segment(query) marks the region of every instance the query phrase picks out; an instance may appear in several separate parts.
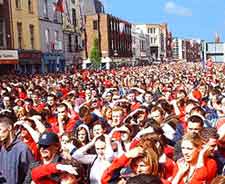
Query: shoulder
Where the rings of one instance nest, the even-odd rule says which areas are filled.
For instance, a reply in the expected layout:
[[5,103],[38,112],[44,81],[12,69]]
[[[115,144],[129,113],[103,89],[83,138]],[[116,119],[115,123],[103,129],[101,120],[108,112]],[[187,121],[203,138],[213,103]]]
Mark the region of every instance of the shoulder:
[[29,150],[28,146],[23,142],[20,140],[18,139],[14,141],[12,149],[17,149],[19,151],[25,151]]
[[216,169],[217,165],[217,164],[215,160],[211,158],[207,158],[205,161],[205,164],[208,168],[208,166],[213,167],[215,167]]

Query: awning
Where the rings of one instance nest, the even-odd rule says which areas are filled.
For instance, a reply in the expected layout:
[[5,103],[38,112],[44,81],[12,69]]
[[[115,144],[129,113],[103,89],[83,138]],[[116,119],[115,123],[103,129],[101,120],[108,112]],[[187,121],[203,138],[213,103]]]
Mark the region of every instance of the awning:
[[18,60],[0,60],[0,64],[18,64]]
[[0,50],[0,64],[18,64],[18,51],[16,50]]

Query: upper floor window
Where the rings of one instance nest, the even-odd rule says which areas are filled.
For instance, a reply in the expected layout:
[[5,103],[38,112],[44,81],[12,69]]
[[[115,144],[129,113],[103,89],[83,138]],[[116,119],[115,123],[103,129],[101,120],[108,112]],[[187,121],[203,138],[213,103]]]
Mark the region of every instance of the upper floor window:
[[56,31],[54,32],[55,36],[55,41],[59,41],[59,31]]
[[98,24],[97,20],[93,20],[93,30],[97,30],[98,28]]
[[50,33],[49,29],[46,29],[45,32],[45,39],[47,46],[49,44],[50,40],[49,41]]
[[28,9],[29,13],[33,13],[33,1],[32,0],[28,0]]
[[22,24],[23,23],[19,22],[17,24],[17,28],[18,42],[18,48],[22,49],[22,43],[23,39],[22,34]]
[[47,18],[48,16],[48,0],[43,0],[44,5],[43,3],[44,8],[43,6],[44,10],[43,8],[44,16],[45,17]]
[[5,24],[3,19],[0,19],[0,47],[4,47],[5,46],[4,42],[5,38]]
[[16,4],[16,8],[20,9],[21,7],[21,0],[15,0]]
[[34,39],[34,25],[30,25],[29,27],[30,31],[30,37],[31,49],[34,49],[35,48]]
[[76,12],[76,11],[73,7],[72,12],[72,22],[75,27],[77,26]]

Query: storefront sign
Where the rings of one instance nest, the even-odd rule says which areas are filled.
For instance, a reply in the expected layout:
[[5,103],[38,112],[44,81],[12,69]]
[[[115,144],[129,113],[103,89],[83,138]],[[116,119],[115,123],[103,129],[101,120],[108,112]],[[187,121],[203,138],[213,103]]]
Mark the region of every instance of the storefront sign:
[[18,52],[15,50],[0,50],[0,60],[17,60],[18,58]]
[[41,52],[25,51],[21,51],[23,52],[19,52],[19,59],[20,63],[33,64],[39,64],[41,63],[41,59],[42,55]]
[[0,64],[18,64],[18,51],[14,50],[0,50]]

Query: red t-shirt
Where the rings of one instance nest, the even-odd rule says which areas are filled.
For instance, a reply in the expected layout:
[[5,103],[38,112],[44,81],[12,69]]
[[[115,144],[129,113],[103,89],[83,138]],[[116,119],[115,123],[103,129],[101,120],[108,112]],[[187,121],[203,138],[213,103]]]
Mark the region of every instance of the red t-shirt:
[[[51,126],[51,130],[55,133],[58,134],[59,132],[59,126],[58,121],[56,116],[52,117],[51,116],[48,120],[48,122]],[[64,131],[67,132],[72,132],[75,124],[76,122],[76,120],[74,119],[69,119],[64,126]]]
[[[217,165],[215,161],[215,160],[208,158],[205,160],[205,164],[204,167],[196,169],[192,177],[188,183],[191,184],[201,184],[210,183],[215,176],[216,176],[217,172]],[[178,172],[178,167],[176,164],[173,171],[173,177],[175,177],[177,172]],[[178,184],[184,184],[184,177],[186,176],[183,176]]]

